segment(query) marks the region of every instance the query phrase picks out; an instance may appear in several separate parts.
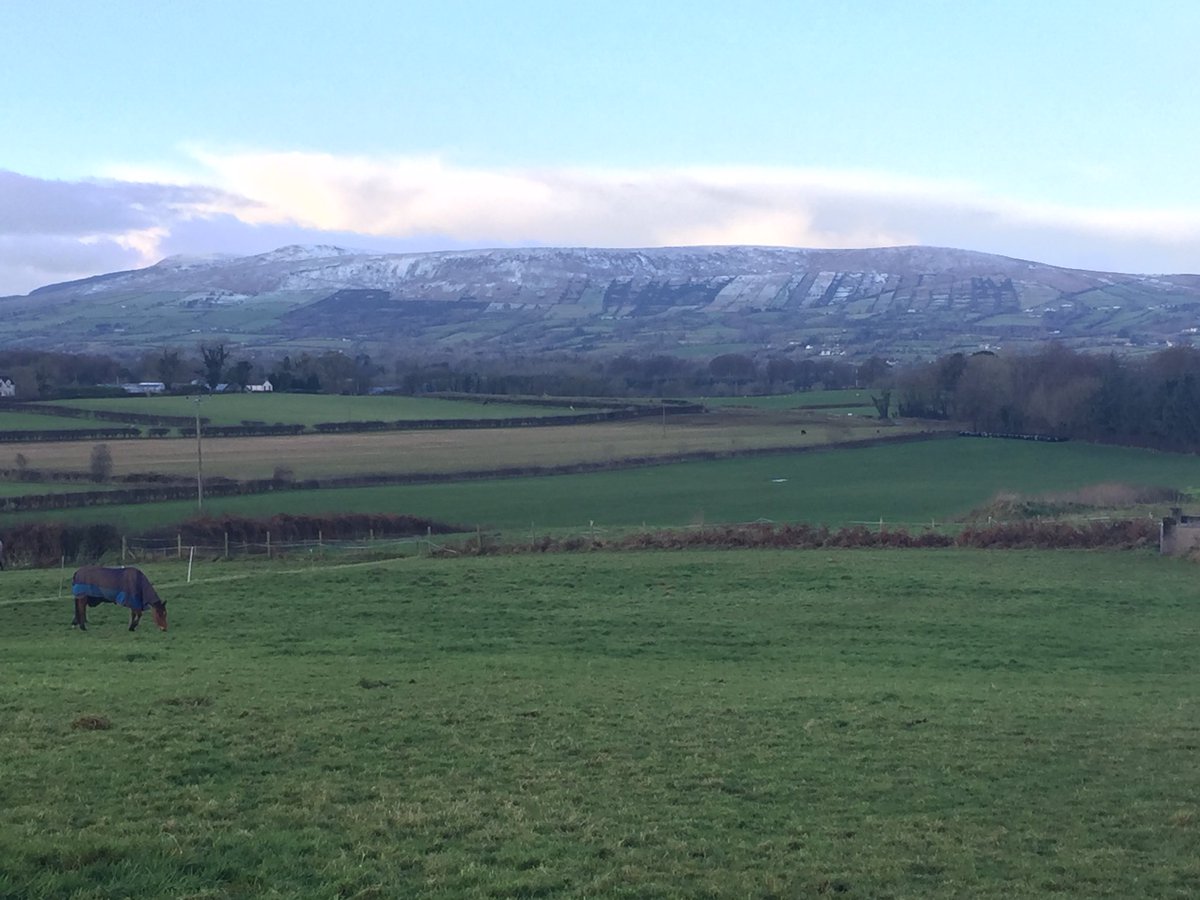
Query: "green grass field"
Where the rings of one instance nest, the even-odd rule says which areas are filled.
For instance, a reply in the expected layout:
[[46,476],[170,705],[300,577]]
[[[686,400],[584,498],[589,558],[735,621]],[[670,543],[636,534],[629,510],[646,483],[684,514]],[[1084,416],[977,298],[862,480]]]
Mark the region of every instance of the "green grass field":
[[[73,418],[4,409],[0,409],[0,433],[5,432],[52,430],[90,430],[107,427],[117,428],[124,427],[119,423],[100,423],[94,420]],[[19,452],[19,445],[12,452]],[[9,445],[5,444],[2,448],[6,449]]]
[[[206,513],[254,516],[344,511],[406,513],[469,526],[527,535],[532,528],[628,527],[746,522],[761,519],[837,524],[878,521],[919,527],[933,520],[946,521],[988,501],[997,491],[1035,492],[1070,489],[1107,481],[1186,488],[1200,484],[1200,461],[1192,456],[1078,443],[1048,444],[1005,440],[951,439],[919,443],[677,464],[588,474],[314,491],[292,491],[208,500]],[[96,507],[52,513],[0,516],[0,525],[21,519],[46,518],[115,522],[132,532],[194,516],[194,503],[175,502],[131,507]]]
[[0,703],[0,897],[351,897],[478,898],[501,897],[1193,897],[1200,893],[1197,663],[1194,565],[1149,554],[933,552],[738,552],[398,561],[328,568],[233,564],[204,566],[186,587],[181,566],[150,569],[170,604],[171,632],[126,632],[122,610],[95,608],[89,633],[72,632],[56,571],[3,573]]
[[[420,397],[309,395],[279,393],[261,394],[213,394],[200,401],[201,415],[218,425],[235,425],[245,421],[309,425],[332,421],[444,419],[489,419],[530,416],[550,416],[570,414],[570,409],[553,407],[492,402],[488,403]],[[196,415],[196,402],[193,398],[178,396],[161,396],[55,401],[56,405],[88,409],[186,417]]]

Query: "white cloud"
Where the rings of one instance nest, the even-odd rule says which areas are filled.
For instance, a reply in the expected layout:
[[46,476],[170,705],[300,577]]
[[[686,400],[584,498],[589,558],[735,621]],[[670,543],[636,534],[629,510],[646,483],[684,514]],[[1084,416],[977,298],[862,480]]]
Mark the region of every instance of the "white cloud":
[[242,218],[255,222],[288,222],[311,228],[400,237],[441,233],[466,243],[634,246],[710,243],[751,243],[830,247],[850,247],[913,243],[966,247],[1070,266],[1123,270],[1200,269],[1200,210],[1077,208],[1019,201],[993,195],[977,185],[959,181],[915,178],[868,171],[737,167],[627,170],[584,168],[538,169],[486,169],[452,165],[431,157],[397,158],[341,157],[328,154],[258,152],[222,153],[209,151],[196,157],[224,193],[250,199],[257,207]]
[[[383,249],[529,245],[644,246],[739,243],[840,248],[908,244],[961,247],[1075,267],[1119,271],[1200,271],[1200,211],[1069,207],[1003,198],[971,183],[854,170],[742,167],[687,167],[676,169],[535,168],[511,169],[460,166],[432,156],[400,157],[343,156],[308,152],[192,150],[183,172],[126,165],[106,181],[51,182],[0,171],[0,236],[23,236],[21,247],[0,241],[0,294],[29,289],[46,281],[150,263],[166,252],[262,252],[284,232],[294,241],[337,242]],[[29,247],[37,242],[60,250],[70,242],[91,247],[88,255],[67,254],[59,265]],[[100,269],[82,270],[84,257],[94,262],[103,257]]]

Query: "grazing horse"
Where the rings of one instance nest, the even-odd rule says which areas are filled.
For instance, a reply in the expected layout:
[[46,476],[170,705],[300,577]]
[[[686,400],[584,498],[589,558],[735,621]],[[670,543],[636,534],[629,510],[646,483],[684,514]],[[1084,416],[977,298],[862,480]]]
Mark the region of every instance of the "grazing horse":
[[72,582],[72,593],[74,598],[75,616],[71,626],[87,630],[87,608],[105,602],[112,602],[130,609],[130,631],[135,631],[145,608],[150,609],[160,630],[167,631],[167,618],[166,605],[144,573],[136,567],[107,568],[96,566],[79,568],[74,574]]

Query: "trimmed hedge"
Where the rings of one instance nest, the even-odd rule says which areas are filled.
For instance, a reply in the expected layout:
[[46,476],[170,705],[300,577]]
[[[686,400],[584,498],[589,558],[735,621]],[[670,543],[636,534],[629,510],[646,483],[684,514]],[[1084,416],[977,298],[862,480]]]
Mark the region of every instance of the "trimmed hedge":
[[455,547],[455,552],[469,554],[611,550],[742,549],[751,548],[794,549],[867,548],[892,549],[968,547],[986,549],[1134,549],[1157,545],[1158,523],[1146,519],[1075,523],[1063,521],[1023,522],[965,529],[955,536],[931,530],[912,532],[902,529],[871,530],[861,525],[836,529],[810,524],[715,526],[685,530],[669,529],[650,531],[613,538],[574,536],[560,538],[545,536],[531,541],[503,544],[470,541]]
[[[444,534],[465,530],[461,527],[414,516],[349,514],[325,516],[277,516],[263,520],[235,517],[203,518],[191,520],[171,529],[160,529],[135,537],[175,542],[181,534],[185,545],[203,544],[221,545],[227,533],[231,541],[257,543],[265,541],[267,532],[277,542],[318,539],[341,540],[362,538],[373,532],[378,537],[410,537],[429,533]],[[62,564],[81,565],[120,555],[123,537],[114,526],[107,524],[30,523],[1,530],[0,535],[8,562],[16,566],[49,567]]]
[[141,438],[141,433],[137,428],[59,429],[28,431],[0,431],[0,443],[23,443],[47,441],[116,440],[120,439]]
[[113,525],[105,524],[74,525],[63,523],[32,523],[6,529],[0,533],[0,538],[3,542],[7,564],[36,567],[58,566],[63,563],[77,565],[96,562],[105,556],[120,552],[121,536]]

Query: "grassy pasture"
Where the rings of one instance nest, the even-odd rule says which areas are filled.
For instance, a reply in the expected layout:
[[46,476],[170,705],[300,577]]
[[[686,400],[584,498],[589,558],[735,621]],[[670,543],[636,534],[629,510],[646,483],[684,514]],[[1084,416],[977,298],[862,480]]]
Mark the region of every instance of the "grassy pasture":
[[[666,427],[656,417],[547,428],[450,429],[339,435],[306,435],[258,438],[206,438],[203,443],[205,473],[240,478],[270,477],[276,465],[287,464],[299,478],[375,472],[452,472],[524,466],[546,466],[702,451],[727,451],[758,447],[803,446],[921,431],[924,426],[902,425],[889,427],[800,411],[769,412],[728,409],[708,415],[668,417]],[[188,475],[195,472],[195,442],[172,438],[110,442],[115,474],[149,471]],[[49,442],[22,444],[20,449],[35,468],[87,472],[92,443]]]
[[1193,647],[1200,624],[1193,565],[1147,554],[840,551],[643,554],[407,561],[324,568],[239,564],[201,568],[199,583],[184,587],[180,566],[150,570],[171,604],[172,632],[126,632],[121,610],[98,608],[86,635],[69,630],[54,572],[5,573],[0,684],[0,897],[639,897],[1191,897],[1200,892],[1197,658]]
[[[1050,444],[965,438],[897,445],[676,464],[588,474],[282,493],[207,500],[206,512],[254,516],[346,511],[404,513],[521,535],[531,529],[580,528],[593,521],[602,528],[743,522],[761,519],[837,524],[879,521],[918,527],[934,518],[941,523],[989,500],[998,491],[1038,492],[1070,489],[1103,482],[1184,487],[1200,483],[1200,461],[1191,456],[1081,443]],[[132,530],[176,522],[194,515],[194,503],[177,502],[131,507],[105,507],[27,515],[22,518],[69,518],[78,521],[114,521]]]
[[[39,430],[89,430],[106,427],[118,428],[122,427],[121,423],[103,423],[87,419],[78,419],[7,409],[0,409],[0,432],[32,431]],[[13,452],[20,452],[19,448]]]
[[[235,425],[247,420],[311,426],[321,422],[335,421],[449,419],[491,419],[531,416],[542,417],[569,414],[569,410],[553,407],[493,402],[489,403],[416,397],[311,395],[277,393],[237,394],[215,394],[204,398],[200,404],[201,414],[217,425]],[[58,405],[87,409],[175,416],[195,416],[196,402],[192,398],[180,396],[131,397],[120,398],[92,398],[54,402]]]

